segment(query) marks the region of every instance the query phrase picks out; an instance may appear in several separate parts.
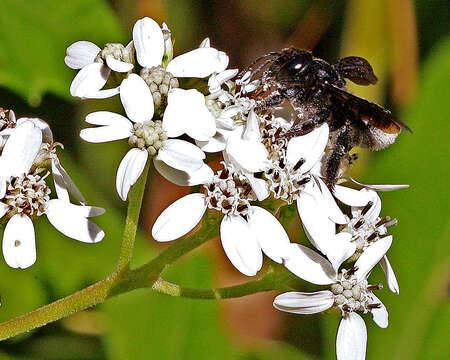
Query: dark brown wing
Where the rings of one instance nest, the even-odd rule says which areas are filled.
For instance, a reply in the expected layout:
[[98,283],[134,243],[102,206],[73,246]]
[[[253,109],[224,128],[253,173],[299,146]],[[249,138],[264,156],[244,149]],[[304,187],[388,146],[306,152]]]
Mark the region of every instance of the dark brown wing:
[[387,133],[394,134],[399,133],[402,128],[412,133],[412,130],[405,124],[393,116],[391,112],[374,103],[356,96],[327,83],[324,85],[329,93],[331,101],[335,104],[340,103],[346,108],[356,114],[357,114],[360,119],[368,122],[375,127]]

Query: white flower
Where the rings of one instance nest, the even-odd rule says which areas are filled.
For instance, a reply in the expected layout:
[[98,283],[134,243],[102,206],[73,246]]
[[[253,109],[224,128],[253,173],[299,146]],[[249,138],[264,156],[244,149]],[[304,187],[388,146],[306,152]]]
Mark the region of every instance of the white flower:
[[389,248],[392,242],[392,237],[385,237],[365,251],[350,270],[343,270],[339,273],[330,262],[309,248],[296,244],[291,244],[291,256],[285,262],[285,266],[300,278],[318,285],[330,285],[330,289],[312,293],[298,292],[290,292],[282,294],[276,297],[273,304],[278,310],[300,314],[311,314],[321,312],[333,307],[337,308],[342,313],[342,318],[338,331],[336,342],[337,360],[360,359],[365,359],[367,336],[367,332],[364,320],[354,311],[359,311],[364,313],[371,312],[373,319],[377,325],[383,328],[388,327],[388,314],[385,306],[371,291],[382,288],[381,284],[375,285],[368,285],[367,278],[375,264],[379,262]]
[[278,137],[283,131],[286,121],[281,118],[272,118],[266,121],[266,126],[270,126],[270,130],[264,129],[264,142],[269,150],[269,157],[272,161],[272,166],[264,172],[264,177],[269,181],[269,188],[274,197],[285,201],[289,204],[295,200],[300,199],[300,194],[317,185],[317,175],[313,169],[320,161],[324,153],[326,145],[328,141],[329,131],[328,125],[324,124],[308,134],[290,139],[288,142],[282,137]]
[[[397,220],[389,217],[380,218],[380,214],[382,206],[380,198],[376,192],[367,188],[356,190],[342,186],[336,185],[335,190],[335,196],[343,203],[351,206],[352,219],[348,219],[346,226],[342,229],[342,233],[349,233],[351,236],[351,242],[355,244],[356,255],[359,256],[367,248],[378,241],[384,235],[386,235],[388,227],[392,226],[397,224]],[[394,272],[386,255],[380,260],[380,265],[385,273],[388,283],[389,289],[395,293],[399,294],[399,286]],[[384,189],[392,190],[396,185],[376,185],[380,190],[380,186]],[[404,187],[402,184],[400,188]]]
[[103,90],[101,90],[107,82],[110,75],[111,71],[126,73],[132,70],[134,66],[132,62],[133,45],[131,41],[126,48],[120,44],[107,44],[103,50],[93,43],[88,41],[77,41],[68,47],[66,51],[66,56],[64,60],[67,66],[73,69],[81,69],[72,82],[70,89],[71,95],[82,98],[107,98],[116,95],[119,91],[119,87]]
[[[229,59],[225,53],[210,47],[209,43],[202,42],[201,47],[171,59],[171,54],[167,56],[171,42],[168,44],[164,37],[163,30],[170,31],[159,26],[153,19],[147,17],[137,21],[133,29],[133,40],[136,50],[137,60],[144,70],[159,67],[164,63],[164,55],[167,55],[165,71],[176,77],[187,77],[204,78],[216,73],[222,73],[226,69]],[[216,132],[216,126],[214,118],[207,108],[204,95],[194,88],[188,90],[172,88],[168,93],[167,106],[164,115],[164,129],[170,137],[176,137],[186,133],[194,139],[200,141],[208,141]]]
[[262,252],[275,261],[280,263],[289,256],[288,246],[289,239],[284,229],[275,217],[266,210],[260,207],[250,205],[257,197],[246,177],[234,170],[232,166],[225,165],[225,168],[212,178],[204,182],[205,193],[196,193],[187,195],[176,201],[163,211],[153,225],[152,234],[155,240],[163,242],[176,239],[188,233],[200,222],[207,208],[218,210],[224,214],[220,227],[220,234],[222,245],[226,254],[232,263],[239,271],[248,276],[256,275],[262,265]]
[[196,146],[186,141],[177,139],[167,139],[167,135],[164,130],[164,121],[151,121],[154,111],[152,95],[144,80],[136,74],[130,74],[127,79],[123,80],[120,93],[121,100],[128,118],[118,114],[102,111],[91,113],[86,118],[86,122],[101,126],[94,128],[83,129],[79,135],[86,141],[97,143],[129,138],[129,143],[133,148],[129,150],[119,165],[116,180],[116,189],[122,200],[126,200],[130,188],[137,180],[142,173],[149,155],[154,157],[154,163],[157,170],[170,181],[178,185],[195,185],[203,182],[205,178],[212,176],[212,170],[204,164],[205,154]]
[[55,228],[67,236],[83,242],[94,243],[101,241],[104,236],[103,230],[87,218],[100,215],[105,211],[101,208],[88,206],[79,206],[71,204],[67,199],[49,199],[50,189],[44,181],[46,176],[42,177],[30,171],[41,146],[43,131],[32,121],[22,121],[11,133],[4,147],[0,160],[0,215],[6,225],[3,237],[3,253],[6,263],[13,268],[26,268],[32,265],[36,260],[35,234],[32,220],[45,213],[49,221]]
[[[219,73],[226,69],[229,61],[228,56],[224,53],[208,46],[201,47],[176,57],[168,63],[166,70],[176,77],[190,77],[203,78],[215,73]],[[148,68],[161,65],[164,55],[168,50],[164,38],[163,30],[169,31],[167,28],[163,29],[151,18],[146,17],[137,21],[133,29],[133,40],[136,51],[137,60],[140,65]]]

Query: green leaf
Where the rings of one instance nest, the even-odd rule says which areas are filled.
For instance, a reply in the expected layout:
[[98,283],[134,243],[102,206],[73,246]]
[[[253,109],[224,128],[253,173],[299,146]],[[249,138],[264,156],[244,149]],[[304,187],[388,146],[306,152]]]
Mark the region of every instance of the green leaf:
[[97,0],[75,0],[67,2],[48,0],[35,1],[17,0],[3,0],[0,15],[1,28],[0,33],[0,85],[7,87],[24,97],[33,105],[38,105],[43,94],[48,91],[64,97],[69,97],[69,85],[75,75],[74,71],[66,67],[63,61],[66,48],[72,43],[79,40],[90,40],[101,47],[107,42],[122,42],[125,38],[114,14],[105,1]]

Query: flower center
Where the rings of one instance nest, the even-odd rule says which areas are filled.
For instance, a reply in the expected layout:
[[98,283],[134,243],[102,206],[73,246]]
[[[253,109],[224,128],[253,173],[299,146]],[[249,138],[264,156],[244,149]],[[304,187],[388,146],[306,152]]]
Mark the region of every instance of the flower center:
[[136,147],[142,150],[147,150],[150,156],[156,155],[158,151],[162,146],[163,141],[167,140],[167,136],[162,127],[162,122],[159,120],[154,121],[150,120],[142,123],[135,123],[133,127],[132,134],[129,138],[128,142],[131,147]]
[[365,207],[350,220],[343,230],[352,234],[352,240],[356,245],[356,252],[360,254],[372,243],[378,241],[382,235],[386,235],[388,227],[395,226],[397,223],[397,219],[393,219],[388,216],[382,218],[378,217],[374,219],[369,219],[366,215],[373,205],[373,202],[369,202]]
[[107,43],[104,48],[100,51],[94,61],[97,62],[102,62],[106,61],[106,57],[109,55],[118,60],[129,63],[133,63],[132,55],[128,49],[119,43]]
[[173,76],[170,72],[167,72],[163,66],[160,65],[149,68],[145,67],[141,70],[140,75],[145,81],[149,87],[153,97],[155,108],[159,107],[167,101],[168,93],[170,89],[179,87],[179,83],[177,78]]
[[45,212],[47,203],[50,199],[49,195],[51,191],[44,180],[47,175],[41,178],[39,175],[28,174],[17,177],[11,177],[7,183],[7,190],[4,198],[0,200],[1,202],[9,207],[8,212],[8,218],[20,213],[25,214],[33,218],[40,216]]
[[366,313],[372,309],[382,306],[378,303],[375,303],[371,295],[372,291],[384,288],[381,283],[377,285],[369,285],[365,279],[357,284],[356,279],[349,275],[352,270],[347,271],[345,274],[345,271],[339,274],[339,279],[337,283],[331,285],[330,289],[334,296],[334,306],[341,310],[342,314],[355,311],[359,311]]
[[240,215],[245,217],[247,215],[250,208],[250,201],[255,201],[257,198],[250,184],[244,176],[235,171],[232,166],[222,163],[225,168],[216,174],[210,183],[203,186],[206,190],[206,202],[208,207],[220,211],[226,215],[232,215],[236,216]]

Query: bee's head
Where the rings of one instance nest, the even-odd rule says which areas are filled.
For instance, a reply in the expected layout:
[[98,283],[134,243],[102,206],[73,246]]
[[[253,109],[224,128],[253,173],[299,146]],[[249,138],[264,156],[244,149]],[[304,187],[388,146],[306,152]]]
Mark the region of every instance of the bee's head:
[[308,77],[308,74],[314,61],[312,55],[309,51],[303,50],[297,50],[288,54],[287,53],[285,57],[281,57],[282,63],[278,63],[279,68],[276,75],[276,81],[283,83],[289,83],[304,82],[305,78]]

